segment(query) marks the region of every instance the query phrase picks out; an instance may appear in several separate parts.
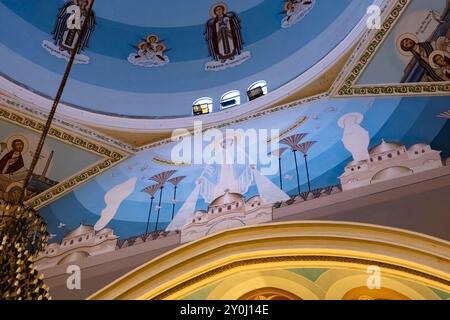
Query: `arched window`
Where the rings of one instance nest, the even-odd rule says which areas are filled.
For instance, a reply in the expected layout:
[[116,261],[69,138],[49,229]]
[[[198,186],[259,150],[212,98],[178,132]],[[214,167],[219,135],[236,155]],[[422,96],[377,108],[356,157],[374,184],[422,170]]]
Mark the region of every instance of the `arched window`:
[[204,98],[197,99],[193,104],[193,115],[198,115],[207,114],[213,111],[213,102],[212,98],[206,97],[202,97]]
[[267,94],[268,92],[267,82],[263,80],[261,80],[254,83],[248,88],[247,93],[249,101],[251,101],[257,98]]
[[233,90],[224,94],[221,98],[220,105],[221,103],[221,108],[224,109],[232,107],[240,104],[240,92],[237,90]]

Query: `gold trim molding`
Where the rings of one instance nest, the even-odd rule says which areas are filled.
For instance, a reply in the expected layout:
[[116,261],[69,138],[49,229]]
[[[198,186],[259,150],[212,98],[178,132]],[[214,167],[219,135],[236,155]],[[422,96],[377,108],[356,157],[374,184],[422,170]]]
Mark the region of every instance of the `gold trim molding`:
[[90,299],[178,299],[207,286],[242,272],[273,269],[306,268],[341,268],[365,270],[371,265],[376,265],[381,268],[383,274],[416,282],[445,291],[450,293],[450,243],[436,238],[403,230],[365,224],[321,221],[276,223],[233,229],[187,244],[169,252],[147,263],[115,281],[89,298]]

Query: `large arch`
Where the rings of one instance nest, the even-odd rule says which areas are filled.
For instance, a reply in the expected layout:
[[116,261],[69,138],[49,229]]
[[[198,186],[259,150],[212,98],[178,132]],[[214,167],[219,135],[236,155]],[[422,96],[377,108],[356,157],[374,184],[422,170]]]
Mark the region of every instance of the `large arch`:
[[[366,273],[368,266],[377,265],[389,284],[388,290],[396,290],[405,295],[409,292],[419,292],[420,290],[402,288],[409,285],[436,289],[448,294],[450,290],[450,243],[436,238],[403,230],[364,224],[319,221],[276,223],[234,229],[219,233],[185,245],[167,253],[143,265],[117,280],[90,297],[90,299],[181,299],[197,291],[212,285],[220,283],[216,288],[227,286],[224,281],[232,277],[238,277],[243,273],[259,273],[268,277],[267,271],[271,270],[271,278],[264,283],[268,287],[276,287],[276,276],[292,287],[281,286],[277,288],[296,294],[292,290],[294,286],[306,288],[310,294],[301,298],[312,299],[341,298],[353,289],[361,286],[361,273]],[[291,276],[282,276],[284,270],[290,270],[299,268],[322,268],[328,271],[313,284],[302,281],[294,283]],[[344,274],[334,282],[327,281],[327,274],[341,270]],[[434,297],[430,294],[412,294],[407,298],[416,299]],[[352,276],[358,278],[353,287],[347,285]],[[224,293],[230,292],[222,289],[222,294],[213,298],[231,298]],[[248,292],[263,286],[248,286]],[[237,294],[241,296],[247,292],[240,290]],[[395,285],[398,281],[402,285]]]

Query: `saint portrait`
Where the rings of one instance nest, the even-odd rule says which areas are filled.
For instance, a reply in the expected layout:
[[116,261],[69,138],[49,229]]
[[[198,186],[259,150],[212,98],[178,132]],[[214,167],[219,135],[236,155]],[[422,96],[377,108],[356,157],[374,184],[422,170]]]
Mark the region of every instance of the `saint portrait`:
[[407,32],[400,35],[397,39],[397,50],[402,56],[411,58],[410,62],[406,66],[404,74],[401,80],[402,83],[423,82],[437,82],[448,81],[448,73],[450,53],[450,0],[442,14],[434,11],[430,11],[428,25],[433,22],[437,25],[426,39],[420,37],[415,33],[411,33]]
[[213,63],[207,63],[206,70],[222,70],[242,63],[250,57],[250,52],[244,52],[244,44],[241,27],[241,22],[236,13],[228,11],[228,6],[224,3],[214,4],[210,10],[211,17],[206,24],[205,37],[209,51],[209,55],[213,58]]
[[131,53],[128,58],[129,62],[135,65],[149,68],[152,67],[162,66],[170,62],[169,57],[165,53],[169,51],[161,39],[160,41],[159,35],[151,34],[144,39],[136,46],[132,46],[136,51],[135,53]]
[[284,9],[285,17],[283,18],[281,26],[284,28],[288,28],[294,25],[304,18],[311,10],[315,4],[315,0],[284,0]]
[[429,61],[430,65],[433,69],[437,75],[445,81],[450,81],[450,58],[448,52],[445,52],[441,50],[436,50],[434,51],[433,51],[429,58]]
[[1,148],[0,159],[0,199],[11,201],[17,200],[20,196],[23,187],[22,183],[28,172],[28,170],[25,166],[24,154],[28,151],[28,142],[25,137],[18,135],[14,135],[7,138],[5,142],[0,143]]
[[[54,56],[68,60],[72,51],[75,47],[80,36],[81,38],[81,44],[77,51],[77,56],[74,63],[89,64],[89,57],[81,53],[83,52],[88,45],[95,28],[96,20],[94,11],[89,10],[93,0],[73,0],[68,2],[58,10],[55,26],[52,32],[53,37],[53,41],[44,40],[41,46]],[[87,25],[83,33],[81,29],[74,28],[70,29],[68,26],[68,20],[71,19],[72,14],[68,8],[76,4],[80,9],[80,25],[88,24]]]
[[25,148],[25,144],[24,140],[19,138],[14,138],[11,142],[9,146],[6,147],[10,150],[4,156],[0,158],[0,174],[13,174],[19,171],[24,169],[24,162],[22,154]]

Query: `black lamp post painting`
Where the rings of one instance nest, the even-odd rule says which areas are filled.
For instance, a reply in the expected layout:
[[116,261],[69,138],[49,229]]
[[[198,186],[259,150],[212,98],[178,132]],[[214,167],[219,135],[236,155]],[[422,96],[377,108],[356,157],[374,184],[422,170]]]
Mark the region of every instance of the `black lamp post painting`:
[[316,143],[318,142],[314,141],[310,141],[308,142],[302,143],[296,146],[297,151],[300,151],[304,156],[304,158],[306,170],[308,185],[308,191],[311,192],[311,187],[309,171],[307,157],[308,152],[311,147]]
[[269,154],[278,158],[279,170],[279,177],[280,189],[283,190],[282,175],[282,171],[281,158],[284,153],[288,148],[284,147],[283,147],[274,151]]
[[158,229],[159,220],[160,216],[161,205],[163,190],[165,184],[172,175],[176,173],[176,170],[169,170],[171,171],[166,171],[155,175],[149,178],[149,180],[153,180],[153,181],[157,182],[160,187],[160,193],[158,207],[157,218],[155,227],[155,231],[159,230]]
[[283,144],[289,146],[292,151],[293,151],[295,163],[296,171],[297,182],[298,194],[300,195],[301,192],[300,187],[300,182],[298,168],[298,164],[296,155],[297,149],[296,149],[302,139],[303,140],[308,134],[306,133],[301,133],[299,134],[295,134],[285,138],[280,141]]
[[148,194],[150,196],[151,200],[149,211],[148,215],[146,228],[145,233],[146,235],[148,232],[148,231],[150,220],[152,210],[153,202],[156,192],[160,189],[160,185],[159,184],[155,184],[155,185],[150,186],[142,190],[142,192],[144,192]]
[[183,176],[179,176],[169,179],[168,182],[171,183],[174,187],[174,193],[173,198],[172,213],[171,220],[173,220],[175,211],[176,201],[176,195],[177,187],[181,181],[185,178],[187,177]]

